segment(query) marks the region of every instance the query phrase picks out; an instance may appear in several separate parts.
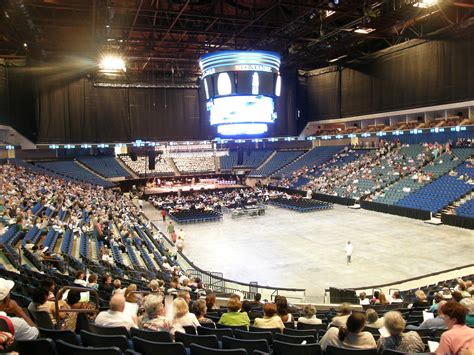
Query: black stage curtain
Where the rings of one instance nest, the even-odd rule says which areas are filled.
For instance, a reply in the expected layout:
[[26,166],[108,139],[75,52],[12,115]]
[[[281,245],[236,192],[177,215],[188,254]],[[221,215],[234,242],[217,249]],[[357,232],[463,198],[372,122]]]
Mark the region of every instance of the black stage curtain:
[[200,139],[199,128],[199,110],[198,93],[196,89],[164,89],[112,88],[94,87],[92,81],[85,79],[80,79],[72,82],[50,85],[38,85],[38,106],[39,142],[69,142],[73,143],[86,142],[126,142],[138,139],[147,140],[190,139]]
[[269,136],[283,136],[288,135],[293,136],[297,134],[296,129],[296,101],[297,79],[297,74],[295,69],[289,69],[281,74],[282,79],[281,92],[280,97],[276,98],[277,102],[276,106],[277,114],[277,119],[273,125],[270,125]]
[[145,139],[149,140],[158,139],[200,139],[198,89],[130,89],[130,113],[132,132],[132,136],[139,139]]
[[0,124],[5,125],[9,125],[10,123],[8,118],[9,116],[8,90],[7,71],[5,66],[0,65]]
[[340,71],[333,71],[311,76],[307,79],[308,115],[309,120],[315,120],[332,119],[340,117],[340,95],[341,91],[340,84],[340,78],[341,74]]
[[441,216],[441,220],[443,224],[445,224],[458,227],[470,229],[474,229],[474,218],[465,217],[456,215],[442,214]]
[[35,141],[37,136],[37,131],[35,119],[35,97],[33,87],[33,79],[31,74],[23,68],[9,67],[4,74],[6,74],[8,87],[6,96],[8,100],[8,114],[2,119],[2,123],[11,126],[30,140]]
[[360,206],[364,209],[385,213],[416,219],[423,220],[429,220],[431,217],[431,212],[425,211],[403,207],[367,201],[361,201]]
[[350,64],[336,72],[330,72],[308,77],[308,120],[320,120],[361,115],[395,110],[471,100],[474,94],[474,33],[455,39],[424,42],[407,42],[404,47],[380,56],[372,61],[361,64]]

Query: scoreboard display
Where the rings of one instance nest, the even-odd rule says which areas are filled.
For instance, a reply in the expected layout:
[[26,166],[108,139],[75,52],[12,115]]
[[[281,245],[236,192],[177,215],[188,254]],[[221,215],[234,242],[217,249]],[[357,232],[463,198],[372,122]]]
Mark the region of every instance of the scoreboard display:
[[279,73],[280,57],[277,53],[262,51],[226,51],[212,53],[202,56],[199,61],[202,73],[201,84],[206,100],[206,104],[211,126],[216,126],[219,134],[224,135],[252,135],[265,133],[268,129],[268,124],[272,124],[277,118],[275,106],[275,99],[280,96],[281,84],[281,78]]

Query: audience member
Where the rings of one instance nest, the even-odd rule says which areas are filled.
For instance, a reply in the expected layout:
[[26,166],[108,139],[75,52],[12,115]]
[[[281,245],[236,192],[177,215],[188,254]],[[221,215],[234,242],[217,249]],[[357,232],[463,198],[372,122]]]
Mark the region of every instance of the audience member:
[[[75,290],[69,290],[67,296],[66,300],[67,306],[66,308],[77,310],[79,309],[84,310],[90,310],[91,312],[86,314],[89,320],[93,320],[96,313],[96,309],[94,305],[88,302],[81,302],[81,295],[79,291]],[[67,330],[76,331],[77,319],[79,313],[75,312],[66,312],[65,314],[64,323],[62,329]]]
[[206,324],[215,323],[210,319],[205,317],[205,316],[207,312],[206,304],[205,300],[201,299],[199,299],[192,303],[192,311],[195,315],[200,324]]
[[474,327],[474,299],[472,298],[463,298],[460,303],[461,305],[465,307],[468,313],[467,312],[466,319],[466,325],[470,327]]
[[377,313],[374,309],[370,308],[366,310],[366,314],[367,322],[366,327],[371,328],[379,329],[383,327],[384,325],[384,317],[379,318]]
[[316,315],[316,307],[312,305],[306,305],[303,310],[304,316],[300,316],[298,319],[298,323],[307,324],[311,324],[315,325],[322,324],[322,320],[317,318]]
[[391,298],[390,303],[393,304],[399,303],[403,303],[403,300],[401,298],[400,293],[399,291],[395,291],[391,296]]
[[206,302],[207,312],[212,312],[220,308],[215,304],[216,299],[216,295],[212,293],[207,295],[206,294],[205,300]]
[[466,320],[467,310],[462,305],[455,301],[449,301],[441,306],[440,306],[439,310],[443,315],[448,330],[441,335],[440,343],[436,353],[437,355],[454,354],[459,354],[466,349],[474,349],[474,330],[465,325]]
[[359,295],[359,304],[362,305],[368,305],[370,304],[370,300],[366,297],[366,293],[365,292],[361,292]]
[[263,318],[256,318],[254,322],[254,326],[258,328],[272,328],[270,329],[278,328],[283,330],[285,326],[284,325],[280,317],[277,313],[277,305],[272,303],[268,303],[263,306],[264,316]]
[[87,286],[87,282],[85,279],[85,273],[82,271],[77,271],[76,273],[76,277],[74,281],[73,280],[74,284],[85,287]]
[[440,302],[444,300],[443,295],[442,293],[438,292],[434,295],[433,303],[430,308],[429,311],[434,313],[435,312],[437,311],[440,304]]
[[90,274],[88,278],[88,281],[86,286],[89,288],[94,288],[92,289],[98,290],[99,286],[97,282],[97,275],[93,274]]
[[15,284],[13,281],[0,278],[0,314],[6,316],[9,314],[14,316],[8,317],[14,326],[15,332],[15,340],[32,340],[38,337],[39,332],[32,320],[28,317],[22,308],[15,301],[10,298],[10,293]]
[[261,303],[261,294],[259,293],[255,293],[254,296],[254,300],[250,302],[253,308],[254,307],[259,307],[263,306],[263,303]]
[[163,299],[161,295],[153,294],[149,294],[144,298],[143,302],[143,306],[145,313],[139,318],[138,323],[140,329],[155,331],[163,331],[172,332],[172,327],[171,322],[164,316],[165,310],[163,304]]
[[331,346],[342,347],[352,349],[369,349],[376,348],[376,343],[371,333],[363,331],[366,321],[364,314],[360,313],[354,313],[347,317],[346,325],[339,327],[339,329],[335,327],[330,327],[320,341],[322,351],[326,351],[327,346]]
[[110,310],[100,312],[95,320],[95,324],[100,326],[113,327],[118,327],[122,326],[128,329],[132,328],[136,328],[137,326],[129,317],[125,316],[123,312],[125,308],[125,297],[121,294],[114,294],[111,299],[109,305]]
[[438,303],[438,305],[437,316],[433,318],[428,319],[422,322],[418,328],[421,329],[446,329],[446,325],[444,321],[444,316],[440,308],[442,305],[446,303],[447,302],[443,300]]
[[219,321],[219,324],[231,326],[239,326],[244,325],[248,327],[250,324],[250,320],[247,313],[240,311],[242,305],[240,301],[237,297],[230,297],[227,304],[227,309],[228,309],[227,313],[223,313]]
[[427,300],[426,294],[421,290],[417,290],[416,292],[415,290],[415,298],[416,298],[412,305],[413,308],[425,308],[429,307],[429,304]]
[[346,324],[347,320],[352,313],[352,309],[350,304],[348,303],[342,303],[339,307],[336,315],[332,320],[331,325],[337,327],[346,326]]
[[385,327],[390,334],[390,337],[381,337],[378,342],[378,348],[380,352],[386,350],[393,350],[406,353],[413,353],[424,352],[425,346],[417,332],[411,331],[403,333],[406,323],[400,312],[394,311],[390,311],[384,314],[385,323]]
[[294,322],[294,319],[292,315],[289,311],[288,303],[286,297],[282,296],[280,296],[274,300],[277,308],[277,312],[283,323],[292,322]]
[[188,303],[182,298],[177,297],[174,301],[174,308],[175,314],[174,319],[172,325],[172,333],[179,332],[185,333],[184,326],[192,326],[195,328],[200,325],[199,321],[194,314],[189,312]]

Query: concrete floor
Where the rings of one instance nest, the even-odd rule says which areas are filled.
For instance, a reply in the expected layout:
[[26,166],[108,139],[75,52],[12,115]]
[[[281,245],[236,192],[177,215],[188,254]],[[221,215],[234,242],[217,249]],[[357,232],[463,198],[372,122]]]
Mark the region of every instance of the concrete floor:
[[[343,206],[335,205],[333,210],[301,213],[269,206],[264,217],[244,217],[235,221],[227,214],[222,222],[183,225],[186,236],[184,253],[197,265],[205,270],[223,272],[224,277],[244,282],[256,281],[263,286],[306,288],[307,300],[320,301],[327,287],[357,287],[392,282],[473,262],[474,248],[474,231],[447,226],[428,225],[420,221],[361,209],[355,210]],[[353,263],[347,266],[344,248],[348,239],[354,244]],[[150,218],[162,226],[157,213],[149,204],[145,209]]]

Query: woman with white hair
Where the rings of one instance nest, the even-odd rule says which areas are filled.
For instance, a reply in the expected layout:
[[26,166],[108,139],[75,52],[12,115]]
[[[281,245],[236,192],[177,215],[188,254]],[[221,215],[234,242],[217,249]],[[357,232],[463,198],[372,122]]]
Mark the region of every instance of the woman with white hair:
[[174,309],[175,315],[172,326],[173,326],[172,333],[174,334],[176,331],[180,332],[185,333],[184,326],[192,326],[196,328],[201,325],[194,314],[189,312],[188,303],[182,298],[178,297],[173,301],[174,305]]
[[388,337],[381,337],[378,342],[378,347],[380,352],[386,349],[407,353],[411,353],[424,352],[425,346],[418,333],[414,331],[403,333],[406,323],[400,312],[395,311],[391,311],[384,314],[385,327],[391,335]]
[[305,315],[298,318],[298,323],[311,324],[315,325],[322,324],[322,320],[317,318],[316,315],[316,307],[313,305],[306,305],[303,310],[304,314]]
[[139,319],[139,328],[154,331],[166,331],[170,332],[172,327],[170,322],[164,315],[165,312],[163,304],[163,300],[162,296],[151,294],[144,297],[143,305],[145,312]]

